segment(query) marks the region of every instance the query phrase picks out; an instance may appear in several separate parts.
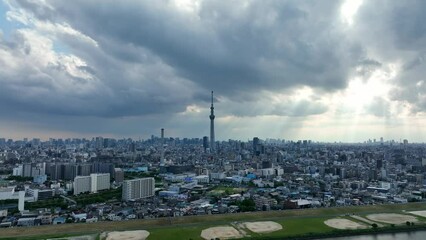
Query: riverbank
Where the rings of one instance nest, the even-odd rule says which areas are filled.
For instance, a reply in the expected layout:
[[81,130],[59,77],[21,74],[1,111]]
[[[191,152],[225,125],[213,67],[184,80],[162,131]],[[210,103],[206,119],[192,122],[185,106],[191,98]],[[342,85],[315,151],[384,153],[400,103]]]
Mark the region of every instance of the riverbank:
[[300,240],[323,239],[330,239],[347,237],[368,235],[369,236],[385,234],[406,233],[411,232],[415,232],[426,231],[426,223],[425,225],[415,226],[403,226],[387,227],[372,229],[347,230],[335,230],[331,232],[325,233],[308,233],[304,234],[285,237],[275,236],[276,237],[267,236],[255,237],[249,238],[255,240],[279,240],[284,239]]
[[[418,216],[419,222],[412,226],[406,226],[385,224],[381,227],[375,229],[341,230],[334,229],[324,224],[326,220],[337,217],[346,218],[350,215],[355,214],[361,216],[378,213],[390,213],[409,214],[408,211],[417,210],[426,210],[426,203],[409,203],[411,204],[356,206],[333,208],[326,208],[261,212],[257,212],[217,215],[191,216],[186,217],[137,220],[116,222],[110,222],[86,223],[40,226],[36,227],[25,227],[5,229],[0,230],[1,234],[0,239],[41,239],[92,234],[99,234],[103,232],[111,231],[146,230],[150,232],[148,240],[163,239],[201,239],[201,232],[205,229],[222,225],[254,221],[273,221],[283,226],[282,230],[271,233],[262,234],[249,232],[250,239],[302,239],[325,238],[366,234],[394,232],[413,231],[425,229],[426,218]],[[356,219],[349,219],[355,221]]]

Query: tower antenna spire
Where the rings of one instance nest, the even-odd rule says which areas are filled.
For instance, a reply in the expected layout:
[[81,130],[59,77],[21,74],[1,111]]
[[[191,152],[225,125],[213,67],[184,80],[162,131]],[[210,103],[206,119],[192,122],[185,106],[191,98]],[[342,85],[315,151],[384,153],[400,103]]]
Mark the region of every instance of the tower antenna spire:
[[214,152],[215,150],[215,139],[214,122],[215,117],[214,112],[214,107],[213,103],[214,99],[213,94],[213,90],[211,93],[211,113],[209,117],[210,119],[210,148],[211,152]]

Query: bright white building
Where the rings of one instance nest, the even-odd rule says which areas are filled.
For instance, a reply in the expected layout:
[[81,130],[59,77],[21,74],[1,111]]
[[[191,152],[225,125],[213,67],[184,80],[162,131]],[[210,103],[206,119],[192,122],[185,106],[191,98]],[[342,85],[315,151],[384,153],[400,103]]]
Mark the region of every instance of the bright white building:
[[218,180],[222,179],[225,179],[226,176],[224,172],[211,172],[210,175],[210,179],[220,179]]
[[12,175],[15,176],[22,176],[23,172],[23,167],[24,166],[20,165],[17,167],[13,168],[13,172]]
[[127,180],[123,182],[122,197],[123,201],[135,200],[149,197],[154,196],[155,182],[154,178],[141,178],[137,179]]
[[197,179],[198,183],[209,183],[210,178],[209,177],[208,175],[198,175],[200,176],[196,176],[195,179],[196,181]]
[[110,174],[108,173],[95,173],[97,174],[92,174],[90,175],[91,181],[91,192],[95,193],[101,190],[110,189]]
[[22,212],[23,210],[24,212],[25,198],[25,191],[19,191],[18,209],[18,210]]
[[78,195],[78,194],[86,192],[90,192],[95,193],[101,190],[110,189],[110,174],[108,173],[98,173],[96,174],[92,174],[89,176],[79,176],[75,177],[73,189],[74,189],[74,195]]
[[261,176],[271,176],[275,175],[275,172],[273,168],[266,168],[264,169],[259,169],[259,170],[261,174]]

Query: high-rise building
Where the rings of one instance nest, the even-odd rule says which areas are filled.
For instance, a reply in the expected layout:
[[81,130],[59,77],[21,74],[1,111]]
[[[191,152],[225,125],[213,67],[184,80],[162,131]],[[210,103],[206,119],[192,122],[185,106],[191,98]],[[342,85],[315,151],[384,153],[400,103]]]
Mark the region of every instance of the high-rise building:
[[205,153],[207,150],[208,147],[209,149],[209,142],[208,144],[209,141],[207,136],[204,136],[203,139],[203,146]]
[[95,143],[95,147],[98,149],[103,149],[104,145],[104,142],[103,137],[96,137]]
[[164,153],[165,149],[163,148],[165,148],[164,144],[165,146],[164,139],[164,128],[162,128],[161,131],[161,152],[160,161],[160,165],[163,166],[165,165]]
[[18,166],[14,168],[13,167],[13,171],[12,175],[15,176],[23,176],[23,165],[20,165]]
[[120,168],[115,168],[114,171],[114,178],[115,182],[120,183],[124,181],[124,171]]
[[63,164],[65,165],[61,165],[61,171],[63,171],[63,176],[64,180],[70,180],[74,179],[77,175],[77,166],[74,164]]
[[383,160],[381,159],[377,159],[376,162],[376,168],[378,169],[382,169],[383,167]]
[[254,137],[253,140],[253,151],[255,151],[257,146],[259,143],[259,138],[258,137]]
[[26,163],[24,164],[23,165],[23,169],[22,176],[25,177],[31,177],[32,171],[32,164],[30,163]]
[[213,100],[214,102],[213,94],[213,90],[211,93],[211,113],[209,117],[210,119],[210,151],[213,152],[215,151],[215,139],[214,122],[215,117],[214,113],[214,109]]
[[78,194],[91,191],[91,176],[76,176],[74,180],[74,195],[78,195]]
[[91,174],[91,169],[92,165],[90,164],[81,164],[77,166],[77,175],[80,176],[87,176]]
[[129,146],[129,151],[134,153],[135,151],[136,153],[136,143],[135,142],[131,142]]
[[114,173],[114,164],[110,163],[99,162],[96,162],[92,163],[91,173],[110,173],[110,175],[113,175]]
[[86,192],[90,192],[95,193],[101,190],[109,189],[110,187],[110,175],[109,173],[105,173],[101,174],[97,173],[99,174],[90,174],[90,176],[76,176],[74,179],[74,195],[75,195]]
[[110,174],[108,173],[101,173],[103,174],[97,173],[99,174],[92,174],[90,175],[91,181],[91,192],[95,193],[101,190],[109,189],[110,187]]
[[260,153],[260,139],[258,137],[254,137],[253,140],[253,152],[255,155],[259,155]]
[[155,182],[154,178],[138,178],[140,179],[136,179],[128,180],[124,181],[122,189],[122,198],[124,201],[135,200],[149,197],[154,196]]
[[52,163],[54,164],[48,164],[47,169],[47,175],[49,175],[51,180],[57,180],[62,179],[61,170],[61,165],[57,163]]

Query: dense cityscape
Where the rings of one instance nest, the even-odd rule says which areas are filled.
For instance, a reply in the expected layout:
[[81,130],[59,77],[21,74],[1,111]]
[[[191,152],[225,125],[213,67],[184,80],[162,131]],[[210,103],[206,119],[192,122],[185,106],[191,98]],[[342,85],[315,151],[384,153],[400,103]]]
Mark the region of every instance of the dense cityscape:
[[[365,217],[348,212],[351,206],[385,206],[386,210],[390,204],[404,205],[413,202],[422,202],[426,197],[425,179],[426,165],[426,144],[410,144],[407,139],[399,142],[372,139],[361,143],[326,143],[303,140],[262,139],[255,137],[249,141],[231,140],[215,141],[214,94],[212,90],[210,112],[210,135],[199,138],[184,138],[166,137],[166,129],[160,128],[160,136],[152,135],[150,139],[141,140],[95,137],[89,140],[84,138],[18,140],[0,138],[0,228],[31,227],[43,225],[86,224],[129,221],[138,224],[138,220],[168,219],[158,225],[172,225],[174,219],[181,219],[187,216],[236,215],[236,219],[246,221],[247,217],[238,213],[277,213],[300,209],[339,209],[347,213],[317,224],[330,228],[375,231],[379,227],[384,231],[395,231],[395,224],[400,225],[405,222],[408,227],[397,230],[415,230],[420,218],[424,217],[425,211],[408,212],[418,217],[396,213],[372,214]],[[225,239],[251,237],[247,231],[259,234],[258,238],[263,240],[265,234],[283,231],[282,223],[271,221],[243,222],[234,221],[229,225],[206,228],[195,238],[210,239]],[[105,231],[77,237],[71,236],[67,240],[122,239],[146,239],[151,233],[145,229],[133,231]],[[179,226],[171,235],[153,234],[159,239],[169,238],[178,239],[187,237]],[[324,237],[349,233],[343,232],[329,232]],[[114,228],[127,230],[132,225],[115,226]],[[193,230],[191,234],[198,234],[199,230]],[[177,232],[184,235],[177,238]],[[388,230],[383,222],[389,224]],[[105,225],[103,229],[112,230]]]
[[323,143],[306,140],[291,141],[287,140],[254,138],[249,141],[214,141],[214,110],[212,97],[210,120],[210,137],[188,139],[166,137],[167,130],[161,129],[158,136],[152,135],[150,139],[142,140],[102,138],[82,139],[16,140],[0,138],[0,160],[1,164],[0,199],[0,227],[27,226],[83,222],[112,221],[229,213],[296,209],[305,208],[325,208],[356,205],[394,204],[422,201],[426,196],[425,180],[426,158],[426,144],[414,144],[405,139],[401,142],[380,140],[369,140],[363,143]]

